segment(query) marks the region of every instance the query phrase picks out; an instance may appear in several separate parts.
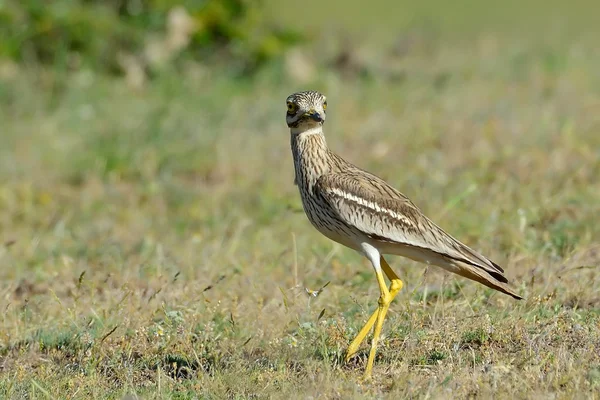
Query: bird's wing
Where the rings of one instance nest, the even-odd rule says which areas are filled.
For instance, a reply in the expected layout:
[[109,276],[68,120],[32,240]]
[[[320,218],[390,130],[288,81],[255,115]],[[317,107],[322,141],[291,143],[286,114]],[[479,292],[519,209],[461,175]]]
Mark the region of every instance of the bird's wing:
[[381,241],[419,248],[483,270],[501,282],[508,282],[499,266],[449,235],[424,215],[408,198],[393,188],[380,178],[359,169],[339,173],[329,173],[319,178],[315,188],[337,214],[342,221],[360,231],[369,237]]

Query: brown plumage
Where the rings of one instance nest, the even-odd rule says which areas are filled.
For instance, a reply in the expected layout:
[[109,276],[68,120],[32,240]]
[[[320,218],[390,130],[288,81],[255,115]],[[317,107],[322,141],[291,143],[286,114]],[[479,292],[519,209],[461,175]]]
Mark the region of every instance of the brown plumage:
[[377,324],[366,373],[370,375],[378,334],[389,303],[397,291],[388,290],[383,284],[382,271],[398,288],[403,284],[383,259],[382,254],[400,255],[423,263],[435,265],[454,273],[476,281],[518,299],[522,299],[508,284],[503,269],[493,262],[449,235],[429,219],[404,195],[376,176],[355,166],[329,150],[322,129],[326,116],[326,98],[321,94],[314,91],[295,93],[288,97],[287,123],[291,130],[291,146],[295,169],[295,181],[298,186],[304,209],[311,223],[323,234],[333,240],[362,253],[371,261],[375,269],[382,294],[380,306],[350,347],[348,358],[355,352],[358,346],[372,325]]

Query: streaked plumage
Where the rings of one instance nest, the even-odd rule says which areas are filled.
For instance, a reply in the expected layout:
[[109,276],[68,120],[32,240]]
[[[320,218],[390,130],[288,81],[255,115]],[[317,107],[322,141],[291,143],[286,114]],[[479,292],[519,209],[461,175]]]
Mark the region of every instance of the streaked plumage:
[[469,278],[516,298],[521,298],[508,284],[502,270],[499,266],[452,237],[431,221],[405,196],[378,177],[355,166],[329,150],[322,129],[326,116],[326,98],[315,90],[293,94],[287,98],[288,110],[286,118],[291,131],[291,146],[295,169],[295,181],[298,186],[304,209],[311,223],[323,234],[333,240],[362,253],[373,263],[382,294],[379,308],[352,344],[348,357],[354,352],[364,337],[360,337],[366,329],[366,334],[377,320],[377,324],[366,372],[369,376],[374,356],[379,329],[391,300],[399,288],[390,296],[391,292],[383,285],[382,270],[400,288],[402,283],[389,268],[381,255],[386,254],[400,255],[423,263],[436,265],[456,274]]

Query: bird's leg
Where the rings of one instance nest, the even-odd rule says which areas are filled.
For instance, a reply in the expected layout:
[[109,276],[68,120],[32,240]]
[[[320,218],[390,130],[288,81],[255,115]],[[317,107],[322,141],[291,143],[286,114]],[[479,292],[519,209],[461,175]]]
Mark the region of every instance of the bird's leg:
[[[355,354],[375,323],[379,311],[379,307],[373,313],[369,319],[349,346],[346,355],[346,363]],[[380,259],[381,267],[388,278],[391,282],[389,290],[388,290],[393,299],[402,288],[403,284],[399,277],[394,272],[381,255]]]
[[[381,311],[379,306],[373,313],[369,319],[349,346],[346,355],[346,363],[355,354],[363,341],[375,323]],[[384,256],[380,256],[380,261],[383,271],[391,282],[389,290],[386,289],[390,298],[389,302],[391,302],[402,288],[403,284],[399,277],[394,272],[383,257]],[[385,289],[385,282],[383,286]],[[378,277],[378,283],[379,281],[379,275]]]
[[[376,318],[375,325],[371,347],[364,375],[367,379],[371,377],[371,373],[376,353],[378,342],[384,321],[386,315],[390,304],[396,295],[401,289],[403,285],[401,280],[394,274],[395,278],[391,280],[390,286],[390,290],[388,291],[381,271],[376,271],[377,279],[380,288],[381,294],[379,301],[378,313]],[[381,257],[383,261],[382,265],[385,265],[391,271],[385,260]]]
[[348,362],[355,354],[375,323],[377,317],[379,313],[379,307],[372,314],[367,322],[361,329],[357,335],[353,340],[348,347],[346,354],[345,361]]

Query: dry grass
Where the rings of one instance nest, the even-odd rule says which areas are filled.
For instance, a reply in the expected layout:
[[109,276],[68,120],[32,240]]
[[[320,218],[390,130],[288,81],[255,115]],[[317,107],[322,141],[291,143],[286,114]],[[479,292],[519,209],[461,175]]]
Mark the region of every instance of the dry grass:
[[[80,72],[60,86],[33,72],[20,72],[3,82],[0,94],[3,145],[0,149],[0,364],[0,398],[121,398],[127,394],[144,398],[343,398],[404,397],[597,398],[600,390],[600,226],[600,118],[599,53],[583,41],[545,47],[489,36],[469,41],[449,41],[421,52],[419,44],[400,59],[402,80],[342,78],[333,70],[322,70],[321,79],[310,85],[327,93],[330,107],[326,131],[331,148],[392,182],[444,228],[501,264],[526,300],[518,302],[483,287],[397,257],[389,261],[407,284],[391,308],[371,383],[360,383],[366,353],[344,366],[343,351],[376,304],[378,295],[373,273],[365,259],[321,237],[305,220],[293,180],[283,101],[296,87],[279,78],[275,68],[250,83],[231,82],[216,73],[162,76],[142,94],[132,92],[119,82]],[[331,282],[316,299],[307,297],[304,287],[316,289]]]

